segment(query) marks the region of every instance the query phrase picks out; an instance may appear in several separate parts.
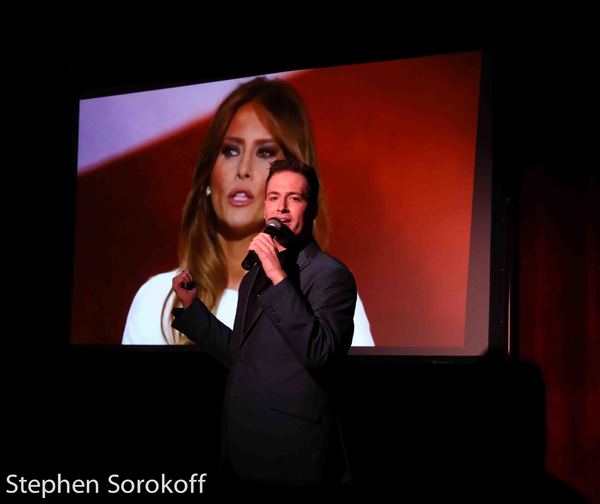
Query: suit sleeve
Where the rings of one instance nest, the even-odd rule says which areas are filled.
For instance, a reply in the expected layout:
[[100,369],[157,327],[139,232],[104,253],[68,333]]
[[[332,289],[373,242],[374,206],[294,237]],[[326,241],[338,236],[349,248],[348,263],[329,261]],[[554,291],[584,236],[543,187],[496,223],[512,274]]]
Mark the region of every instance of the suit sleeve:
[[226,367],[229,367],[229,348],[232,332],[232,330],[216,318],[206,307],[202,302],[196,299],[192,303],[187,309],[177,308],[173,310],[174,319],[172,323],[172,327],[183,333],[196,343],[212,357]]
[[354,325],[353,320],[357,294],[354,276],[344,267],[340,265],[319,272],[310,288],[306,290],[306,294],[298,290],[288,278],[265,290],[259,299],[264,311],[298,357],[308,370],[322,369],[336,359],[346,354],[352,342]]

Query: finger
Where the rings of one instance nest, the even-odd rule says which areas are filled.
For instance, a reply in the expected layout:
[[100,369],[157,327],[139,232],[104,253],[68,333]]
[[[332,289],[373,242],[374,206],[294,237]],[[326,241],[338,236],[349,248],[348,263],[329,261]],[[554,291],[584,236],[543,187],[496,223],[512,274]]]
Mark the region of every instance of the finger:
[[273,252],[274,248],[273,247],[268,241],[264,240],[257,240],[256,244],[256,247],[265,253]]
[[257,248],[265,246],[263,237],[259,234],[251,241],[249,247],[248,246],[248,251],[253,250],[257,253]]
[[272,236],[265,234],[263,234],[261,238],[262,238],[262,243],[271,248],[276,249],[276,245],[274,240]]
[[262,244],[257,244],[254,250],[263,266],[267,263],[266,262],[271,260],[271,258],[268,252]]
[[196,284],[194,280],[192,280],[183,284],[183,288],[189,291],[191,291],[195,289],[196,288]]
[[177,275],[175,279],[177,286],[184,287],[192,281],[193,281],[193,279],[189,271],[190,270],[183,270]]
[[182,285],[184,289],[189,290],[193,290],[196,286],[196,284],[193,276],[189,270],[185,270],[184,272]]
[[259,237],[260,236],[269,241],[273,241],[273,237],[270,235],[266,233],[260,233]]
[[257,246],[256,252],[264,267],[268,263],[275,264],[279,264],[279,260],[275,251],[268,245],[262,243],[258,243]]
[[273,237],[265,233],[262,233],[258,235],[258,239],[257,241],[264,244],[264,245],[269,247],[276,251],[277,251],[277,248],[276,243]]
[[261,234],[258,234],[252,239],[248,247],[248,250],[255,250],[256,247],[258,243],[261,243],[262,237],[261,239]]

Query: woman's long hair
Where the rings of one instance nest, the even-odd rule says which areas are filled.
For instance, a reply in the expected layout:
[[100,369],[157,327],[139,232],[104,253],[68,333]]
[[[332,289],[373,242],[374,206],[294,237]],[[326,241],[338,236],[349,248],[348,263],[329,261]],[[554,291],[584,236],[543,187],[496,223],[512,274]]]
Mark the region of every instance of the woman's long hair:
[[[259,77],[239,86],[225,98],[219,107],[204,139],[198,163],[194,172],[193,181],[184,206],[179,242],[179,258],[181,267],[191,270],[199,289],[198,297],[213,313],[228,283],[227,263],[217,235],[217,218],[206,190],[209,184],[213,167],[221,150],[225,134],[234,115],[244,104],[253,103],[258,115],[281,148],[286,157],[291,157],[318,169],[315,145],[312,130],[306,109],[299,95],[291,85],[283,81]],[[177,301],[172,292],[163,305],[162,331],[168,343],[189,343],[186,337],[170,328],[170,313]],[[322,190],[319,197],[319,212],[314,224],[314,235],[322,247],[326,246],[328,232],[326,204]]]

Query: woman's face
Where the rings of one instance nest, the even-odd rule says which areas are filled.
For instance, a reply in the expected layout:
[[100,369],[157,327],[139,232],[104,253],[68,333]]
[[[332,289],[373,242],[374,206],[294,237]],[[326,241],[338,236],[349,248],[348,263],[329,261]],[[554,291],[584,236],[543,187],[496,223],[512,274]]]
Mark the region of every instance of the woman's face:
[[211,188],[211,201],[219,222],[220,231],[236,235],[241,237],[261,229],[264,224],[263,209],[266,180],[271,162],[284,157],[281,149],[265,126],[261,122],[253,104],[249,103],[239,108],[227,129],[221,149],[212,171],[210,184]]

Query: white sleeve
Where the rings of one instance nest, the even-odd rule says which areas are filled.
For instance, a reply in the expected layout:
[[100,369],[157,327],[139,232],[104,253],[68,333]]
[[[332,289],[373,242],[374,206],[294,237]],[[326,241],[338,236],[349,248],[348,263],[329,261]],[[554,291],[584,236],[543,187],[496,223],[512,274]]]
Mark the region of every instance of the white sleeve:
[[166,345],[167,341],[162,333],[161,320],[164,305],[170,292],[172,273],[165,273],[153,277],[141,286],[134,298],[129,311],[122,340],[122,345]]
[[354,316],[354,333],[352,342],[352,346],[375,346],[375,344],[371,334],[369,322],[361,299],[359,294],[357,294],[357,298]]

